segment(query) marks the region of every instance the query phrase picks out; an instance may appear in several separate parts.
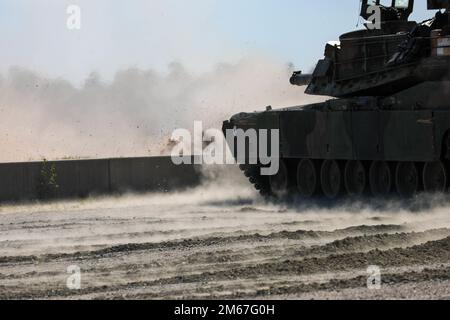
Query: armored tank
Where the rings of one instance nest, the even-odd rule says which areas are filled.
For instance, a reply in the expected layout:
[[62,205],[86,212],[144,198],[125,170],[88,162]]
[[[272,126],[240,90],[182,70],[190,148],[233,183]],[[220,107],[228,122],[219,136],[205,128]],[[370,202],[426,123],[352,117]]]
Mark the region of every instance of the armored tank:
[[[402,197],[411,197],[420,192],[447,192],[449,187],[450,141],[450,23],[449,18],[450,0],[427,0],[428,10],[438,10],[434,17],[420,23],[408,20],[414,8],[414,0],[393,0],[391,6],[382,5],[379,0],[362,0],[361,16],[366,21],[364,29],[343,34],[338,41],[326,44],[324,58],[319,60],[312,74],[294,73],[290,81],[292,85],[306,86],[306,94],[331,97],[326,102],[274,110],[270,108],[261,112],[237,114],[223,124],[223,132],[257,130],[277,131],[279,135],[279,171],[272,175],[262,175],[261,170],[264,165],[262,159],[251,159],[251,152],[247,149],[245,159],[239,157],[240,168],[263,196],[278,197],[293,193],[308,198],[320,195],[333,199],[346,195],[353,196],[369,195],[382,196],[397,194]],[[232,140],[231,149],[237,158],[236,141]]]

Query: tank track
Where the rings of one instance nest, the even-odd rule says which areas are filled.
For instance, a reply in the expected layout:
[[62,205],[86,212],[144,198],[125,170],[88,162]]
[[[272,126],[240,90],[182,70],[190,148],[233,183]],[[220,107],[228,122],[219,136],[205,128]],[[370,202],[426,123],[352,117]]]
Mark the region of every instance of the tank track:
[[249,181],[260,194],[262,196],[265,198],[268,198],[272,197],[272,194],[270,186],[269,178],[265,176],[261,176],[260,171],[261,167],[258,165],[240,165],[239,167],[240,169],[248,179]]
[[[371,196],[380,198],[390,197],[411,198],[420,193],[443,193],[450,192],[450,152],[445,148],[443,161],[425,163],[417,162],[392,162],[374,161],[361,163],[365,173],[364,186],[356,190],[352,184],[355,180],[351,180],[351,176],[347,176],[346,171],[346,164],[353,161],[341,161],[335,160],[340,170],[341,179],[336,192],[325,189],[322,180],[311,195],[302,195],[296,182],[292,179],[294,170],[297,166],[295,161],[284,161],[287,171],[287,184],[288,188],[283,192],[273,191],[271,186],[272,182],[268,176],[262,176],[260,172],[261,166],[257,165],[240,165],[239,168],[262,197],[268,200],[289,200],[299,196],[306,199],[318,197],[322,197],[332,200],[336,200],[347,197],[362,197]],[[376,164],[382,165],[383,163],[387,165],[389,180],[388,185],[382,185],[383,179],[378,179],[378,177],[384,177],[383,171],[378,172],[379,168]],[[315,161],[317,176],[321,174],[320,171],[325,168]],[[450,147],[450,135],[446,141],[449,149]],[[412,180],[403,178],[410,176],[415,177]]]

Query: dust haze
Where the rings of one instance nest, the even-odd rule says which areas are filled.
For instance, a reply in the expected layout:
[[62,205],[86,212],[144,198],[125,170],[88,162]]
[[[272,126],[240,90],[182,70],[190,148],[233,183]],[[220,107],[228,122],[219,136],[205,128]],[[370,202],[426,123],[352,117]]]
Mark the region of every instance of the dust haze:
[[221,127],[222,122],[236,112],[262,110],[268,105],[283,106],[304,104],[318,99],[305,96],[302,89],[289,85],[289,78],[293,70],[292,66],[274,61],[268,58],[255,56],[244,59],[235,64],[219,64],[209,72],[198,74],[192,73],[177,63],[170,64],[166,73],[132,68],[117,72],[112,81],[103,81],[101,75],[94,72],[78,87],[63,79],[48,78],[36,72],[18,67],[11,68],[6,74],[0,75],[0,137],[2,148],[0,161],[4,162],[49,159],[142,156],[171,154],[165,143],[175,128],[185,128],[192,130],[194,120],[204,121],[204,128]]

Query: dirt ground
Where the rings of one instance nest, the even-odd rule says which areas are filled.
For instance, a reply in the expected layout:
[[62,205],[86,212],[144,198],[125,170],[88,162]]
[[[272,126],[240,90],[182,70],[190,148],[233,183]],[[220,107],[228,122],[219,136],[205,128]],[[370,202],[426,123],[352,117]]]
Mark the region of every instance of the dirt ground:
[[[214,182],[190,191],[166,194],[131,195],[41,204],[37,203],[0,206],[0,299],[7,299],[213,299],[217,298],[232,299],[443,299],[450,298],[450,196],[422,196],[403,202],[396,200],[346,200],[337,204],[296,202],[288,204],[265,203],[245,183]],[[368,266],[377,266],[381,274],[381,288],[368,289]],[[80,269],[80,289],[68,288],[68,267]]]

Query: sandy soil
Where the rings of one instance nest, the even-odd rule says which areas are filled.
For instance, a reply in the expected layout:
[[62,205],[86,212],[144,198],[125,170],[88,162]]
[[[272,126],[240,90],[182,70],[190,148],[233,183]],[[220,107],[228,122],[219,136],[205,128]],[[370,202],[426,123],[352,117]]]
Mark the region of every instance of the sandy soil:
[[[197,189],[175,194],[130,195],[118,198],[102,198],[42,204],[2,205],[0,209],[0,299],[120,299],[213,298],[304,299],[442,299],[450,297],[450,196],[423,196],[406,202],[379,200],[347,200],[337,204],[296,202],[288,204],[264,203],[245,183],[210,183]],[[78,291],[67,288],[67,268],[74,265],[81,269],[81,287]],[[368,290],[368,266],[377,265],[381,272],[381,289]]]

